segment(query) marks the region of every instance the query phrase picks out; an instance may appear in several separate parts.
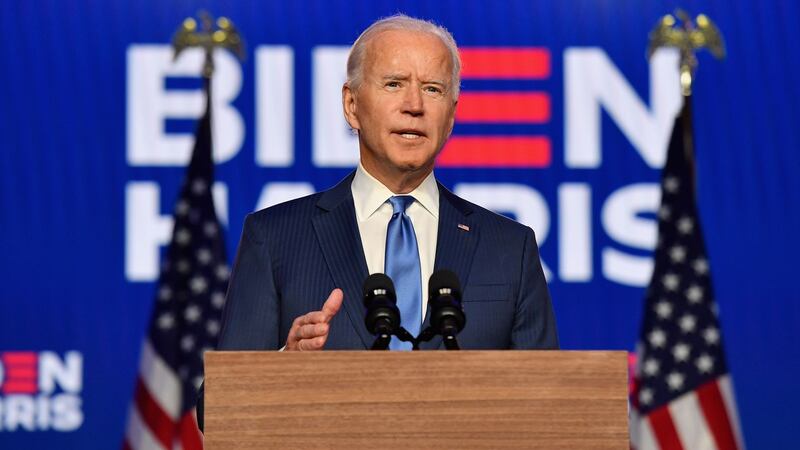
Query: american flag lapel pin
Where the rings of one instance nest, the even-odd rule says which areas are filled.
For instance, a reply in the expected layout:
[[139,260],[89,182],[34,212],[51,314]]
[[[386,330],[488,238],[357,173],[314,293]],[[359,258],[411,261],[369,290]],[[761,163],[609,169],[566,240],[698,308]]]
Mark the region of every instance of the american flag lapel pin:
[[458,228],[464,231],[470,231],[470,227],[464,224],[460,224],[460,223],[456,226],[458,226]]

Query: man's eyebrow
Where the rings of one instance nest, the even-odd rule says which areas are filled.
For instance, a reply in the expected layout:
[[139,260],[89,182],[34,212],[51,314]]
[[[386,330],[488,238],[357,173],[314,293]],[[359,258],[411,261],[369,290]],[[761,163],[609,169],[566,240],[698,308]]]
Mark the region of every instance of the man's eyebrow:
[[409,79],[409,75],[408,74],[396,73],[389,73],[391,74],[387,74],[382,77],[383,80],[405,80]]

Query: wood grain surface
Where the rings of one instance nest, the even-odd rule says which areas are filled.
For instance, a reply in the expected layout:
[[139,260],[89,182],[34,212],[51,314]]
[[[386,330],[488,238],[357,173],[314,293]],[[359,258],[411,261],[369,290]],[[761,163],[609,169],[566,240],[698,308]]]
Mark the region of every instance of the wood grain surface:
[[207,449],[260,448],[467,448],[628,449],[627,398],[627,357],[624,351],[455,351],[401,352],[329,351],[325,352],[207,352],[205,358],[205,443]]

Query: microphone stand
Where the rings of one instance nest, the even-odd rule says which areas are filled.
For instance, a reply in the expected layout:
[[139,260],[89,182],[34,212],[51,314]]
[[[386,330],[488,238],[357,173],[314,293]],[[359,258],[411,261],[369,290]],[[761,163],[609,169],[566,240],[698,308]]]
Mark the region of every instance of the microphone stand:
[[405,328],[400,327],[393,333],[387,329],[378,329],[376,334],[376,338],[370,350],[388,350],[392,335],[396,336],[401,342],[412,342],[412,350],[419,350],[418,342]]
[[[430,326],[422,331],[414,342],[413,350],[419,350],[419,345],[420,343],[429,341],[438,334],[433,327]],[[446,350],[460,350],[460,347],[456,338],[456,334],[449,330],[443,332],[443,343]]]

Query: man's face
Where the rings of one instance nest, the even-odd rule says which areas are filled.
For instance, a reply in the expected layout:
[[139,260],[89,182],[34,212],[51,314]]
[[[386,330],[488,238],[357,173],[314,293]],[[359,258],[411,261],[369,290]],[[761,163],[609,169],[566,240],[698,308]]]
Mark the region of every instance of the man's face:
[[374,176],[391,188],[391,184],[410,178],[422,180],[433,168],[434,160],[453,128],[456,99],[452,95],[452,62],[447,48],[438,37],[427,33],[393,30],[384,32],[373,38],[367,45],[360,84],[355,91],[346,86],[343,91],[345,115],[351,127],[358,130],[362,165]]

